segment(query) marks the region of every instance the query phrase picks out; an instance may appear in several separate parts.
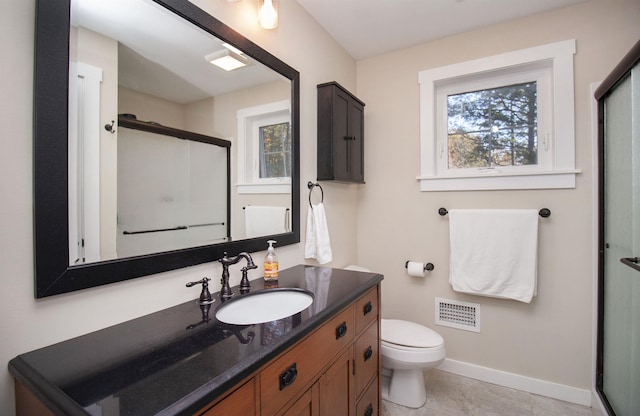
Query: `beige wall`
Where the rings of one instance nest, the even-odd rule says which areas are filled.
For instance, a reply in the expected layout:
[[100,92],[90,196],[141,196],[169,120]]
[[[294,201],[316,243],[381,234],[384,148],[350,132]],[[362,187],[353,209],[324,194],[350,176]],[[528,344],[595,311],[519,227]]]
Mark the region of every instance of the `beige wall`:
[[[198,293],[185,287],[185,283],[206,276],[213,278],[214,290],[219,290],[220,267],[217,262],[40,300],[33,298],[32,202],[32,130],[33,54],[35,0],[9,0],[0,2],[0,42],[3,55],[0,67],[0,83],[3,96],[0,105],[1,144],[4,151],[0,153],[2,207],[0,220],[0,361],[5,369],[8,361],[19,354],[165,308],[197,297]],[[294,0],[280,4],[280,26],[274,32],[258,29],[255,20],[257,3],[199,0],[199,5],[301,72],[301,118],[302,182],[315,179],[316,84],[334,79],[355,91],[356,62],[322,30]],[[338,187],[336,192],[325,190],[328,215],[337,218],[331,226],[336,264],[344,264],[356,258],[355,227],[355,189]],[[0,415],[14,414],[13,381],[7,370],[0,372]],[[304,262],[302,244],[277,248],[281,268],[290,267]],[[232,268],[231,285],[238,284],[241,276],[239,268]],[[254,278],[263,274],[261,268],[249,274]],[[346,223],[337,220],[338,214],[352,220]],[[265,253],[261,252],[254,256],[260,264]],[[302,201],[306,200],[306,187],[302,185]],[[306,204],[301,202],[302,214],[306,216]]]
[[[434,297],[442,297],[480,303],[482,332],[478,334],[439,326],[434,328],[445,337],[448,358],[587,390],[591,389],[592,371],[594,230],[591,102],[590,83],[601,81],[640,37],[640,4],[637,0],[615,1],[594,0],[563,9],[455,36],[358,62],[357,77],[357,94],[367,104],[365,119],[367,183],[358,194],[358,259],[360,264],[385,274],[382,295],[384,317],[404,318],[434,327]],[[417,74],[421,70],[573,38],[578,42],[575,58],[576,166],[580,171],[575,189],[565,190],[446,192],[420,192],[416,178],[419,174],[419,90]],[[455,208],[551,208],[552,216],[539,222],[539,294],[531,304],[464,295],[453,292],[448,282],[448,219],[437,214],[438,207]],[[404,267],[405,260],[431,261],[436,269],[423,279],[407,276]]]

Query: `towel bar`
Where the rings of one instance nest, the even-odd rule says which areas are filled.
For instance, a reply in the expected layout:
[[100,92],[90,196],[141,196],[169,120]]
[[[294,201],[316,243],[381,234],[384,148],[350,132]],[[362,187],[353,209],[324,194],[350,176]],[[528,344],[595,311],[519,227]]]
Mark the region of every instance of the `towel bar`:
[[621,258],[620,261],[621,262],[626,265],[638,271],[640,271],[640,267],[639,262],[640,262],[640,258],[636,257],[632,257],[634,258]]
[[[551,213],[550,209],[546,208],[543,208],[539,210],[538,215],[541,217],[546,218],[550,217]],[[439,208],[438,212],[440,216],[444,216],[448,214],[448,212],[446,208]]]
[[[247,206],[243,206],[242,209],[245,210]],[[291,210],[288,208],[285,209],[287,212]]]
[[199,227],[210,226],[225,225],[225,222],[218,222],[214,223],[208,223],[198,224],[184,225],[168,228],[133,231],[124,230],[123,233],[125,235],[130,235],[152,233],[170,231],[186,230],[192,227]]

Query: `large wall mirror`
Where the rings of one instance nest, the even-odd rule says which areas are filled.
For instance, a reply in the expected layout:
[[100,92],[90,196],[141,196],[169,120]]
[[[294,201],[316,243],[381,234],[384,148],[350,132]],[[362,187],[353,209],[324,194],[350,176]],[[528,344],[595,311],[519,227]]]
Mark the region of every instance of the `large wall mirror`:
[[[300,242],[299,199],[299,72],[186,0],[38,0],[36,16],[34,126],[34,198],[35,296],[40,298],[218,260],[225,253],[264,251],[270,238],[281,246]],[[238,64],[238,69],[223,69],[213,64],[219,58]]]

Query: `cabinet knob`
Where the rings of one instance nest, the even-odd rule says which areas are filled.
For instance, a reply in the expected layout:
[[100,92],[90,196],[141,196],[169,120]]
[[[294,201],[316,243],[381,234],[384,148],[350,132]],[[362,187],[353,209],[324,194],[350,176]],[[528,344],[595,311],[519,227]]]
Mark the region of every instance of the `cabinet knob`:
[[373,355],[373,351],[371,346],[369,346],[364,353],[364,360],[365,362],[369,360],[372,356]]
[[294,362],[290,367],[281,374],[279,378],[279,389],[282,390],[293,383],[297,377],[297,366]]
[[336,340],[346,335],[347,331],[347,327],[346,322],[341,323],[336,329]]
[[366,416],[372,416],[373,414],[373,407],[371,403],[370,403],[367,407],[364,414]]
[[363,315],[366,315],[371,312],[373,308],[372,305],[371,301],[370,301],[366,303],[363,308]]

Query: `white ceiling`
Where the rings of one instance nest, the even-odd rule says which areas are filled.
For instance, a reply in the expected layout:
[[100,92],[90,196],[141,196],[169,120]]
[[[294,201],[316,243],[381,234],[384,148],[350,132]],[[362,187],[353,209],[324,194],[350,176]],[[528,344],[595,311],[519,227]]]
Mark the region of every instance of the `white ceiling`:
[[251,65],[236,71],[228,72],[218,69],[205,60],[205,56],[224,49],[219,39],[207,33],[150,0],[73,0],[71,14],[71,24],[89,29],[111,39],[118,41],[118,81],[120,86],[170,100],[177,103],[188,103],[236,90],[285,79],[248,56]]
[[366,58],[482,27],[574,4],[586,0],[297,0],[320,25],[324,27],[347,52],[356,59]]

